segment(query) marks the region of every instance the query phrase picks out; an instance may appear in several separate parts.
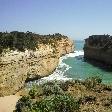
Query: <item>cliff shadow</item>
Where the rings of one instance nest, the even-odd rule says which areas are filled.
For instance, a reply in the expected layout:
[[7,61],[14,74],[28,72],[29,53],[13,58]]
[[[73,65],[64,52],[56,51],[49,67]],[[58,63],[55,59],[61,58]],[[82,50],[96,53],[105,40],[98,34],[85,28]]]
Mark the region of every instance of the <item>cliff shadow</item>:
[[112,72],[112,65],[110,65],[100,61],[91,59],[83,58],[84,62],[86,62],[98,68],[103,70],[104,71],[108,72]]

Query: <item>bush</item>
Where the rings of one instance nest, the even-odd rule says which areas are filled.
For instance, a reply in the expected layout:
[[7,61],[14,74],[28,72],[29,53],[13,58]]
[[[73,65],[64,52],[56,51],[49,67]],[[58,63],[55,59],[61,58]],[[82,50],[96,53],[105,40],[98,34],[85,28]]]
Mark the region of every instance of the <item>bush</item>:
[[78,101],[75,100],[72,96],[68,95],[65,95],[61,96],[63,95],[59,95],[55,97],[55,101],[56,109],[57,112],[74,112],[74,111],[79,109],[79,105]]
[[60,83],[60,87],[63,91],[67,91],[69,86],[68,80],[67,82],[64,82]]
[[14,112],[29,112],[31,110],[32,106],[32,102],[28,96],[24,96],[17,102],[16,107],[16,111]]
[[31,98],[35,98],[35,97],[37,93],[37,91],[35,87],[33,86],[31,90],[29,92],[29,96],[30,94]]
[[41,100],[43,101],[37,102],[35,103],[34,110],[41,112],[74,112],[79,110],[79,105],[78,101],[71,96],[69,95],[53,95],[49,97],[46,97],[48,98]]
[[84,84],[87,89],[91,89],[95,87],[96,85],[101,83],[102,81],[102,79],[98,76],[94,77],[88,78],[84,81]]
[[42,85],[32,85],[34,86],[30,89],[29,94],[33,100],[36,96],[37,96],[37,97],[41,95],[43,95],[43,90],[41,86]]
[[63,94],[63,90],[60,88],[59,84],[58,84],[55,82],[50,82],[43,85],[43,94],[47,95],[46,96],[54,94],[56,95],[59,94]]
[[13,31],[9,33],[7,32],[0,32],[0,53],[4,52],[3,51],[3,49],[7,49],[10,48],[10,50],[14,50],[16,49],[20,51],[24,51],[25,49],[36,50],[36,47],[38,50],[39,46],[37,45],[41,44],[45,44],[48,45],[50,44],[53,48],[57,49],[55,48],[57,41],[58,41],[62,39],[63,37],[64,39],[69,38],[60,34],[46,35],[41,35],[30,32],[29,31],[25,32],[24,32]]
[[65,94],[66,95],[52,95],[45,98],[38,102],[34,102],[34,104],[32,99],[32,101],[28,98],[30,97],[25,97],[25,96],[20,99],[17,103],[15,112],[75,112],[79,110],[79,104],[77,100],[73,97],[69,95]]

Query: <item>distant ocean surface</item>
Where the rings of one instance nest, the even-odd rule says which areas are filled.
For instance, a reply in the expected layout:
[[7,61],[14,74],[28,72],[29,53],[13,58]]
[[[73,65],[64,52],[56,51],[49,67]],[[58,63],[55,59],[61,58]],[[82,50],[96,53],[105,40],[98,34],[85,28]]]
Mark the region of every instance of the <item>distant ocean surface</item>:
[[66,54],[66,55],[61,57],[60,60],[59,65],[56,69],[50,76],[46,77],[45,77],[41,79],[37,82],[36,83],[40,82],[42,83],[43,81],[54,80],[61,80],[76,79],[83,80],[89,77],[94,76],[100,76],[102,78],[103,82],[104,83],[108,84],[112,84],[112,72],[108,72],[98,67],[94,66],[93,65],[88,63],[83,60],[84,53],[83,51],[84,41],[75,41],[75,51],[72,53]]

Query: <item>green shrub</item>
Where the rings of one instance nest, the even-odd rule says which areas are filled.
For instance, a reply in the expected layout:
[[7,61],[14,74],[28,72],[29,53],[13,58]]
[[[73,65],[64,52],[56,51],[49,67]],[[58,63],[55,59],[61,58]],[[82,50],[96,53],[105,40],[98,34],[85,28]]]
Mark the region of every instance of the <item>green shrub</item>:
[[54,82],[55,83],[51,82],[53,83],[48,83],[50,84],[47,83],[43,85],[43,94],[47,95],[46,96],[54,94],[56,95],[59,94],[63,94],[63,90],[60,88],[59,84],[58,84]]
[[35,98],[35,97],[37,93],[37,91],[35,87],[33,86],[31,90],[29,92],[29,96],[30,94],[31,98]]
[[67,91],[69,86],[68,80],[67,82],[64,82],[60,83],[60,87],[63,91]]
[[56,111],[59,112],[74,112],[74,111],[79,109],[79,105],[78,101],[75,100],[72,96],[68,95],[59,95],[55,97]]
[[79,110],[79,106],[80,106],[77,100],[73,97],[69,95],[65,94],[63,95],[52,95],[45,98],[38,102],[34,102],[33,104],[33,100],[30,100],[29,97],[22,97],[17,103],[15,112],[75,112]]
[[43,94],[43,90],[41,85],[32,85],[34,86],[30,89],[29,94],[33,100],[36,96],[44,95]]
[[46,97],[48,98],[41,100],[43,101],[37,102],[35,103],[34,110],[38,110],[40,112],[74,112],[79,110],[79,104],[77,100],[73,97],[69,95],[53,95],[49,97]]
[[52,45],[52,46],[55,50],[57,48],[55,47],[57,43],[57,41],[61,40],[63,37],[64,39],[69,38],[60,34],[46,35],[41,35],[30,32],[29,31],[25,32],[24,32],[13,31],[9,33],[7,32],[0,32],[0,53],[4,52],[3,51],[3,49],[11,48],[9,49],[14,50],[16,49],[20,51],[24,51],[25,49],[36,50],[36,47],[38,50],[39,46],[37,45],[41,44]]
[[102,79],[98,76],[94,77],[87,78],[84,82],[84,84],[87,89],[91,89],[95,87],[96,85],[101,83],[102,81]]
[[24,96],[17,102],[16,107],[16,111],[14,112],[29,112],[31,110],[32,106],[32,102],[28,96]]

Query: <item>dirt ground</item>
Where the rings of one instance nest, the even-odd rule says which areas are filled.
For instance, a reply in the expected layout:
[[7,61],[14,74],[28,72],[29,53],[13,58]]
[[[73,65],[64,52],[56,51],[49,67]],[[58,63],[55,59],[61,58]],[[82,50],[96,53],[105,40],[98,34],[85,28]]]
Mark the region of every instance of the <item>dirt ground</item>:
[[9,95],[11,96],[0,97],[0,112],[13,112],[13,111],[15,108],[16,102],[19,100],[20,96],[14,95]]

